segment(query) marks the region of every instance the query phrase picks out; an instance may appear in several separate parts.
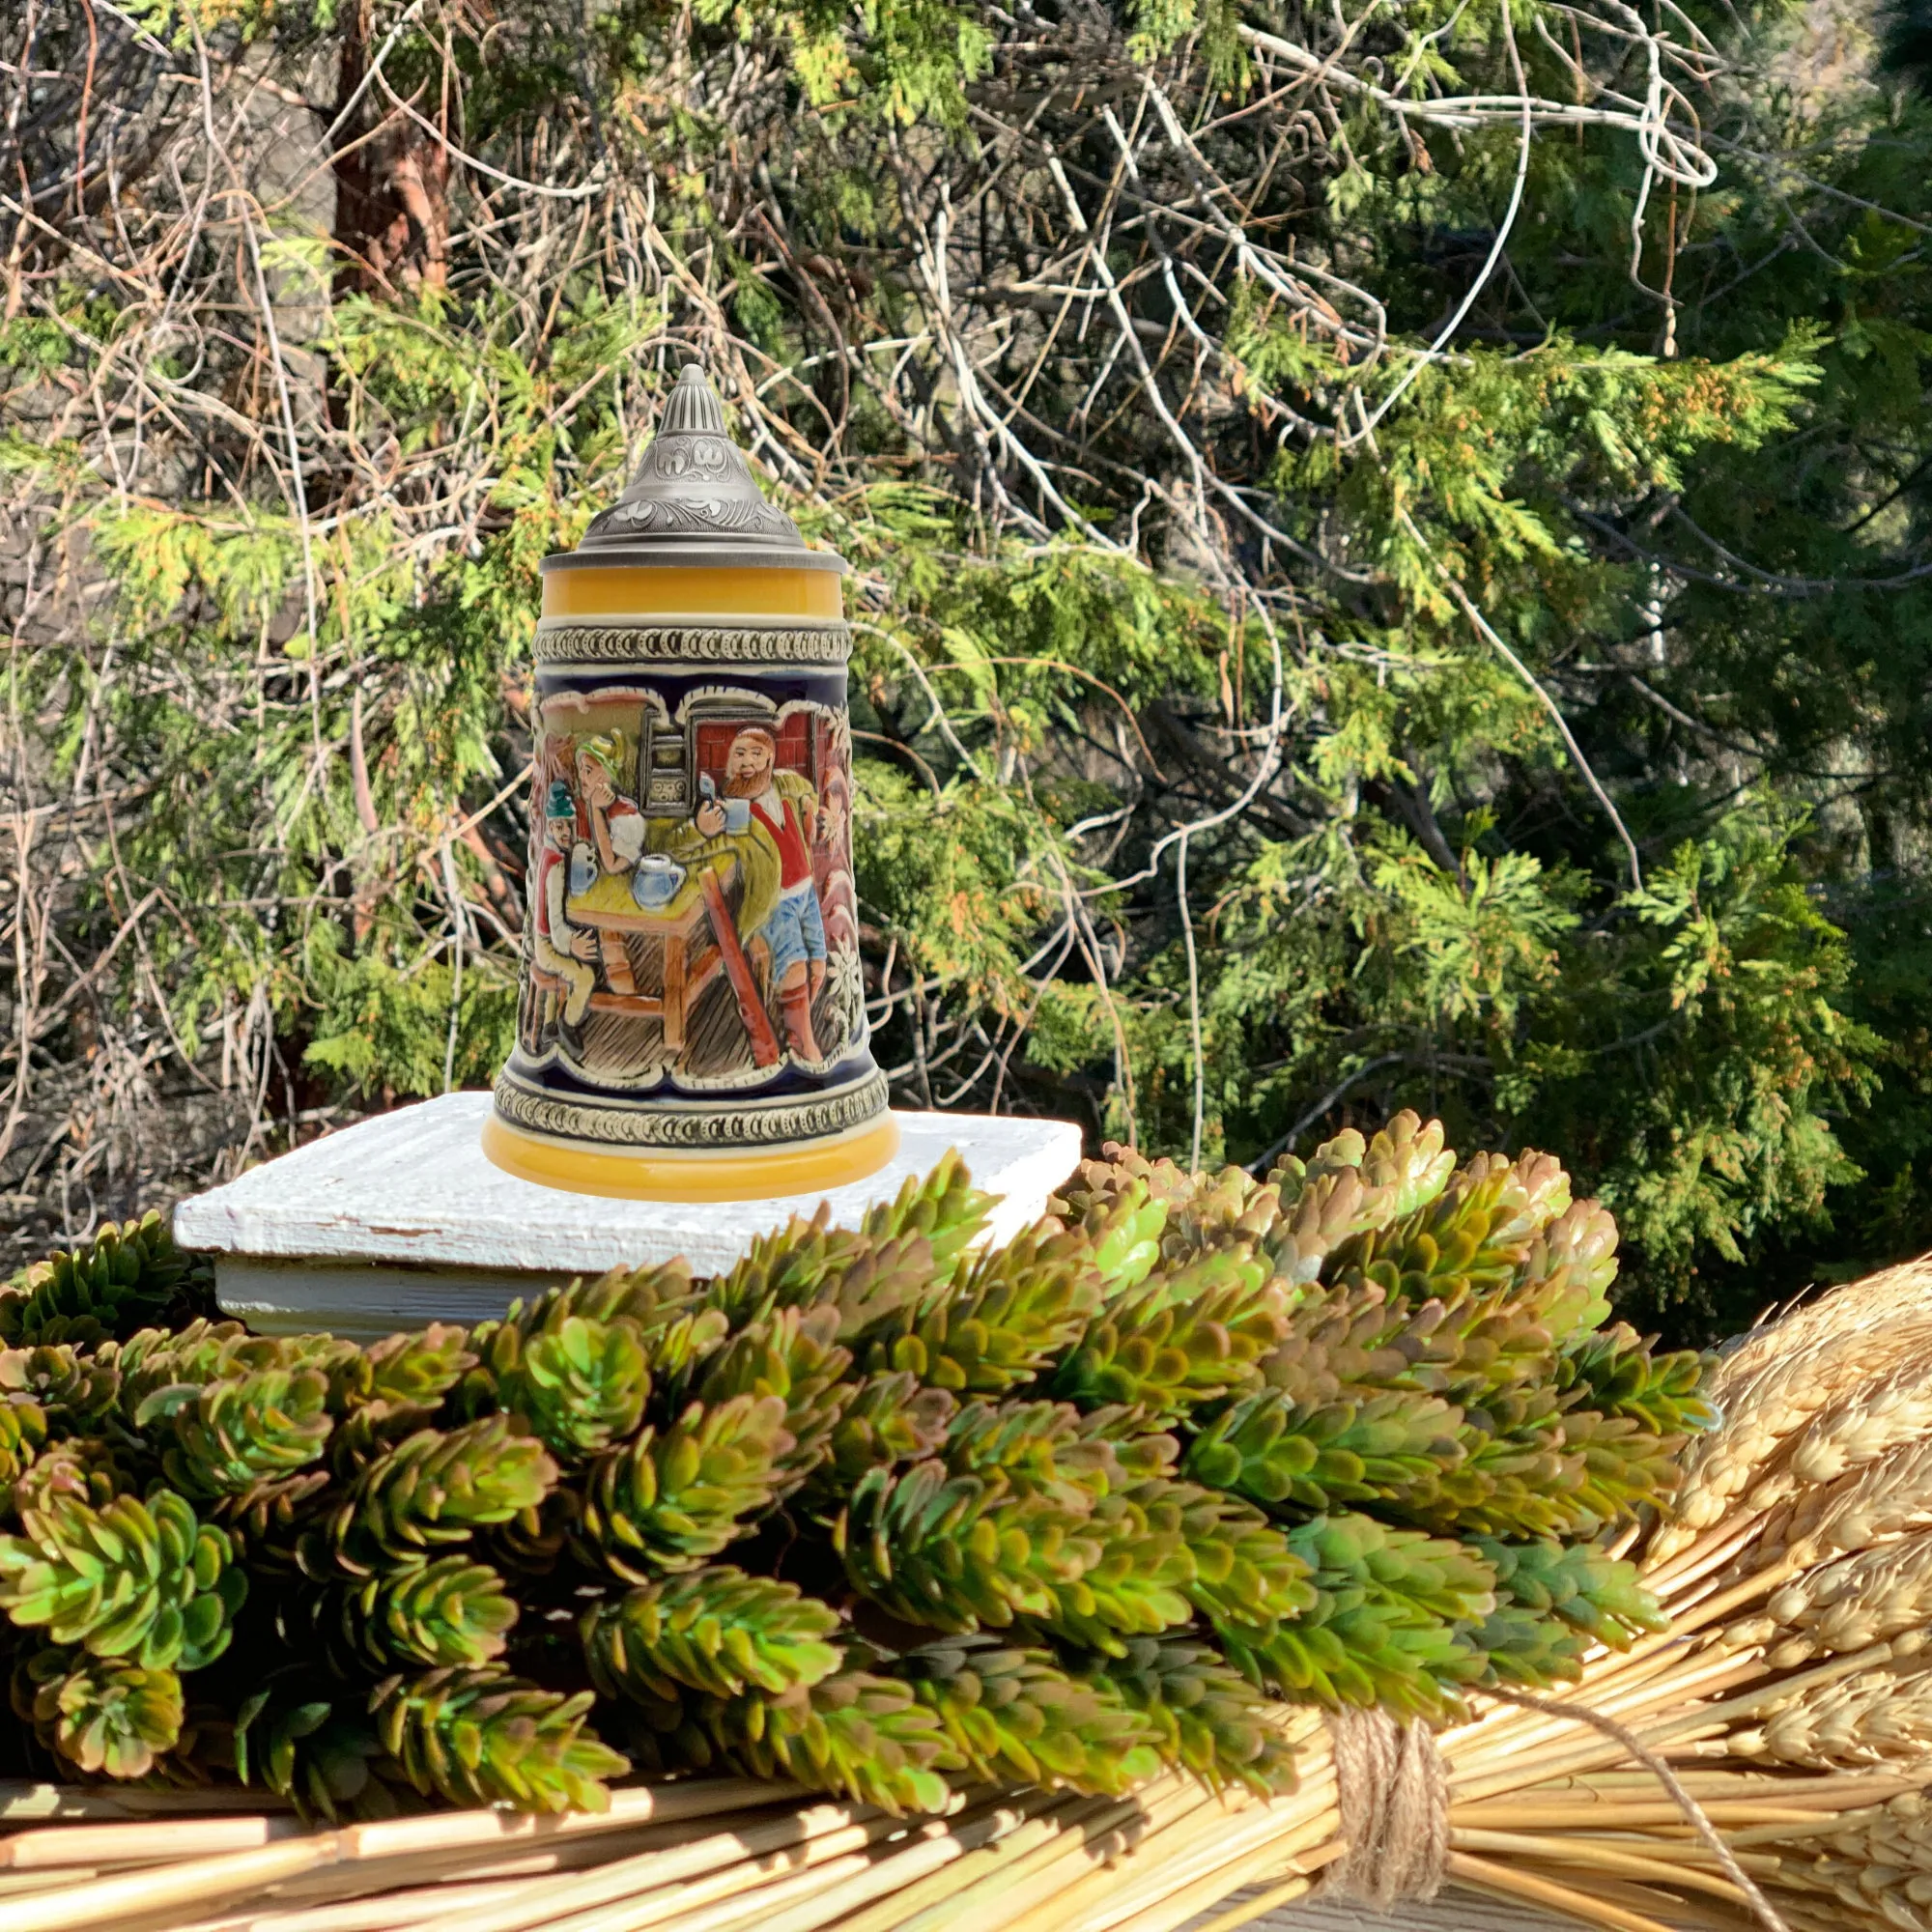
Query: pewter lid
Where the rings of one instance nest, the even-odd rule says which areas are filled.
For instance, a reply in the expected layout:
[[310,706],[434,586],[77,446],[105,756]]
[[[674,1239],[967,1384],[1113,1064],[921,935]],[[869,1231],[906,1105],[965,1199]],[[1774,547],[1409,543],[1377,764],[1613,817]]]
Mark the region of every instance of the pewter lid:
[[763,497],[743,455],[729,438],[720,398],[698,363],[685,364],[666,402],[656,432],[632,480],[615,503],[593,519],[579,546],[577,557],[603,563],[798,564],[807,568],[843,567],[826,553],[808,550],[794,522]]

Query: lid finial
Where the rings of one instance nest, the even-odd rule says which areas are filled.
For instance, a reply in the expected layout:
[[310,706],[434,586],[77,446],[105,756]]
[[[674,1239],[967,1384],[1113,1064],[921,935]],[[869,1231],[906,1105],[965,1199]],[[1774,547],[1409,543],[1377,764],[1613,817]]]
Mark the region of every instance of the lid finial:
[[623,550],[643,553],[635,560],[647,562],[651,549],[669,543],[685,548],[707,543],[804,551],[802,536],[790,519],[764,499],[740,449],[730,440],[721,400],[699,362],[685,363],[664,405],[656,433],[631,482],[616,502],[590,522],[579,551]]

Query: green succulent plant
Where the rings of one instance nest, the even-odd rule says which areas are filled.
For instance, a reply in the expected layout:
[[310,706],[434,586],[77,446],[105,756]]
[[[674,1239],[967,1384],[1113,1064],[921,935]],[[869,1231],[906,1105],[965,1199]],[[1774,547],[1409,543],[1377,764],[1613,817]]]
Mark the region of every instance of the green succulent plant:
[[792,1441],[780,1465],[782,1479],[774,1493],[781,1499],[806,1481],[829,1451],[831,1437],[857,1386],[847,1378],[852,1352],[838,1344],[839,1311],[832,1305],[778,1308],[745,1327],[706,1361],[696,1387],[696,1400],[709,1407],[741,1396],[780,1399],[783,1404],[782,1426]]
[[752,1689],[775,1694],[815,1683],[838,1670],[843,1660],[838,1613],[782,1581],[749,1575],[729,1565],[718,1565],[688,1572],[595,1605],[584,1613],[581,1628],[586,1662],[601,1694],[650,1704],[674,1703],[685,1690],[727,1698]]
[[627,1772],[629,1761],[604,1744],[587,1725],[591,1693],[563,1694],[541,1690],[494,1666],[442,1669],[386,1678],[370,1692],[369,1707],[383,1748],[416,1791],[463,1807],[502,1804],[527,1811],[602,1810],[609,1806],[608,1781]]
[[950,1281],[956,1275],[972,1246],[984,1230],[998,1199],[974,1188],[968,1169],[955,1151],[950,1151],[925,1177],[909,1177],[893,1202],[871,1207],[862,1223],[862,1232],[875,1243],[923,1241],[934,1280]]
[[945,1805],[951,1790],[940,1767],[948,1760],[948,1740],[937,1716],[917,1700],[908,1685],[849,1665],[831,1675],[777,1694],[750,1689],[732,1698],[700,1700],[683,1728],[682,1739],[699,1768],[723,1761],[755,1776],[785,1778],[813,1789],[837,1792],[893,1814],[932,1810]]
[[1460,1710],[1463,1688],[1481,1678],[1485,1661],[1471,1634],[1494,1607],[1494,1570],[1480,1554],[1460,1543],[1383,1525],[1365,1516],[1350,1513],[1316,1519],[1290,1533],[1288,1546],[1306,1564],[1316,1602],[1303,1615],[1266,1625],[1220,1621],[1215,1627],[1230,1661],[1259,1685],[1324,1704],[1377,1705],[1398,1715],[1437,1717]]
[[300,1561],[307,1574],[321,1580],[342,1575],[364,1577],[412,1565],[442,1547],[469,1541],[479,1527],[502,1523],[538,1505],[557,1482],[558,1466],[537,1439],[521,1433],[513,1418],[495,1416],[447,1432],[424,1428],[361,1468],[325,1520],[303,1535]]
[[1657,1616],[1607,1533],[1666,1505],[1686,1442],[1711,1420],[1696,1356],[1662,1354],[1606,1317],[1616,1228],[1544,1154],[1456,1162],[1436,1125],[1402,1115],[1374,1136],[1346,1133],[1260,1181],[1235,1168],[1199,1176],[1113,1148],[1067,1181],[1050,1217],[1004,1244],[983,1244],[989,1204],[952,1158],[847,1231],[823,1212],[772,1233],[715,1281],[674,1264],[559,1285],[468,1331],[446,1324],[365,1348],[328,1336],[259,1336],[213,1317],[156,1224],[56,1260],[8,1295],[0,1353],[1,1605],[13,1625],[15,1709],[77,1777],[242,1778],[316,1818],[378,1817],[426,1801],[551,1810],[596,1804],[627,1762],[595,1734],[592,1709],[644,1767],[779,1777],[897,1812],[938,1807],[959,1791],[1012,1780],[1115,1795],[1167,1766],[1217,1787],[1279,1790],[1293,1776],[1282,1700],[1448,1719],[1474,1686],[1561,1682],[1590,1644],[1626,1645]]
[[934,1459],[898,1472],[875,1468],[861,1479],[832,1534],[851,1586],[886,1611],[911,1624],[951,1632],[1004,1628],[1024,1617],[1048,1622],[1065,1611],[1067,1598],[1101,1556],[1101,1545],[1083,1520],[1045,1497],[1017,1489],[1001,1475],[955,1475]]
[[[43,1510],[56,1495],[83,1501],[98,1510],[118,1496],[138,1494],[146,1486],[135,1453],[123,1442],[103,1436],[70,1436],[51,1445],[14,1480],[13,1497],[16,1511]],[[5,1410],[0,1408],[0,1435],[4,1435]]]
[[910,1688],[916,1699],[938,1719],[947,1740],[949,1769],[987,1782],[1020,1782],[1116,1796],[1154,1775],[1163,1761],[1154,1747],[1157,1727],[1123,1699],[1112,1679],[1103,1675],[1074,1676],[1047,1650],[1015,1647],[983,1637],[959,1637],[906,1653],[894,1661],[891,1673]]
[[357,1352],[367,1369],[367,1382],[358,1392],[360,1402],[433,1409],[477,1363],[467,1330],[454,1324],[433,1323],[421,1330],[393,1335]]
[[1077,1181],[1049,1204],[1051,1213],[1074,1224],[1090,1247],[1106,1303],[1138,1287],[1163,1259],[1162,1237],[1170,1218],[1167,1201],[1153,1198],[1145,1179],[1115,1179],[1116,1171],[1102,1163],[1085,1163],[1081,1173],[1094,1177],[1094,1187],[1084,1187]]
[[1594,1644],[1624,1651],[1640,1634],[1665,1627],[1655,1600],[1639,1585],[1635,1566],[1589,1545],[1564,1545],[1550,1540],[1519,1545],[1482,1538],[1472,1546],[1494,1571],[1496,1605],[1476,1632],[1476,1641],[1487,1657],[1490,1674],[1499,1681],[1545,1688],[1578,1677],[1585,1653]]
[[345,1817],[377,1818],[393,1815],[398,1805],[380,1770],[388,1760],[366,1707],[367,1693],[354,1693],[305,1663],[271,1672],[266,1683],[241,1702],[233,1728],[233,1757],[240,1781],[291,1801],[302,1818],[333,1823]]
[[1060,1364],[1052,1384],[1055,1395],[1090,1406],[1120,1404],[1143,1409],[1151,1419],[1174,1419],[1198,1406],[1260,1381],[1262,1364],[1287,1326],[1288,1306],[1265,1263],[1236,1247],[1207,1252],[1179,1267],[1151,1274],[1141,1286],[1113,1297]]
[[814,1492],[832,1497],[843,1496],[867,1471],[928,1458],[944,1442],[957,1409],[957,1400],[948,1391],[923,1387],[909,1371],[871,1375],[852,1382],[850,1395],[830,1431]]
[[1440,1399],[1401,1389],[1364,1390],[1358,1399],[1301,1404],[1281,1389],[1262,1389],[1229,1406],[1211,1420],[1188,1446],[1184,1465],[1188,1474],[1211,1487],[1230,1491],[1264,1507],[1321,1512],[1343,1506],[1375,1502],[1423,1508],[1439,1492],[1441,1472],[1462,1463],[1461,1412]]
[[47,1438],[48,1427],[45,1411],[31,1397],[0,1403],[0,1487],[12,1487],[26,1475]]
[[139,1221],[102,1227],[87,1243],[55,1254],[17,1272],[0,1301],[0,1340],[12,1346],[69,1343],[82,1345],[127,1336],[173,1308],[188,1309],[207,1299],[213,1272],[205,1259],[180,1250],[160,1214],[152,1211]]
[[494,1378],[496,1401],[504,1411],[518,1418],[554,1455],[568,1462],[595,1455],[632,1433],[640,1423],[652,1385],[648,1353],[640,1329],[625,1320],[601,1321],[562,1310],[566,1303],[553,1303],[544,1320],[526,1328],[513,1316],[495,1331],[483,1363]]
[[908,1370],[923,1384],[965,1394],[1000,1394],[1030,1380],[1082,1332],[1099,1306],[1101,1283],[1083,1239],[1049,1220],[966,1264],[957,1281],[939,1283],[878,1328],[862,1359],[872,1373]]
[[0,1350],[0,1402],[10,1406],[38,1408],[47,1427],[60,1436],[96,1431],[117,1407],[121,1381],[115,1364],[74,1345],[62,1343]]
[[290,1637],[298,1642],[311,1634],[319,1636],[347,1678],[363,1669],[387,1670],[399,1665],[438,1666],[481,1665],[502,1655],[520,1609],[504,1579],[493,1567],[457,1552],[431,1560],[326,1589],[301,1598],[311,1631],[290,1630]]
[[154,1390],[139,1403],[134,1422],[159,1443],[162,1467],[174,1488],[199,1502],[248,1494],[260,1483],[292,1473],[323,1458],[335,1421],[327,1410],[328,1378],[323,1369],[274,1367],[254,1370],[202,1384],[177,1383]]
[[22,1713],[60,1756],[78,1773],[127,1780],[146,1777],[180,1739],[184,1719],[184,1691],[179,1674],[168,1666],[148,1667],[122,1658],[102,1658],[49,1645],[31,1654],[19,1673],[31,1690]]
[[174,1492],[157,1489],[145,1502],[125,1494],[98,1508],[72,1494],[49,1493],[42,1504],[19,1511],[21,1534],[0,1536],[0,1605],[17,1627],[44,1630],[53,1643],[81,1646],[95,1657],[127,1659],[146,1669],[199,1669],[218,1657],[231,1639],[233,1617],[248,1591],[231,1538],[217,1525],[198,1522],[191,1504]]
[[[829,1207],[823,1206],[811,1219],[796,1217],[784,1228],[755,1238],[733,1268],[711,1285],[706,1298],[736,1329],[785,1308],[838,1306],[846,1274],[865,1269],[873,1253],[873,1243],[864,1233],[831,1228]],[[867,1289],[859,1293],[861,1303],[869,1301],[870,1272],[866,1273]]]
[[1147,1722],[1153,1747],[1163,1762],[1193,1774],[1215,1790],[1238,1783],[1264,1796],[1293,1788],[1293,1752],[1270,1719],[1270,1708],[1255,1686],[1228,1664],[1210,1646],[1185,1636],[1129,1638],[1115,1655],[1090,1660],[1087,1672]]
[[1149,1430],[1140,1412],[1113,1406],[1084,1412],[1073,1405],[1041,1400],[976,1401],[957,1410],[943,1440],[944,1462],[955,1474],[997,1473],[1027,1493],[1045,1495],[1079,1513],[1102,1497],[1142,1479],[1169,1474],[1179,1446],[1172,1435]]
[[576,1534],[587,1558],[624,1580],[640,1583],[696,1566],[747,1532],[752,1520],[771,1506],[789,1479],[794,1439],[785,1427],[785,1399],[747,1393],[711,1405],[695,1403],[663,1431],[647,1426],[633,1441],[608,1452],[591,1465],[582,1488]]

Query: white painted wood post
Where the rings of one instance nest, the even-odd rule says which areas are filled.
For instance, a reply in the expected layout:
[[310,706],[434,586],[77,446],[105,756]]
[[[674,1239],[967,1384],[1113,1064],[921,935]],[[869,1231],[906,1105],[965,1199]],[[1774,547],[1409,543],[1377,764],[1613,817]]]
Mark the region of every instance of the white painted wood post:
[[1080,1130],[1071,1122],[927,1113],[900,1113],[901,1151],[878,1175],[830,1193],[729,1204],[668,1204],[611,1200],[545,1188],[509,1176],[484,1158],[478,1137],[492,1101],[488,1093],[463,1093],[419,1103],[345,1127],[179,1206],[173,1222],[178,1240],[216,1256],[217,1295],[224,1310],[265,1332],[324,1327],[361,1340],[440,1320],[468,1323],[500,1313],[511,1298],[574,1276],[685,1258],[700,1274],[727,1270],[756,1237],[830,1201],[834,1224],[849,1226],[956,1148],[980,1188],[1003,1197],[989,1237],[1003,1240],[1037,1219],[1080,1159]]

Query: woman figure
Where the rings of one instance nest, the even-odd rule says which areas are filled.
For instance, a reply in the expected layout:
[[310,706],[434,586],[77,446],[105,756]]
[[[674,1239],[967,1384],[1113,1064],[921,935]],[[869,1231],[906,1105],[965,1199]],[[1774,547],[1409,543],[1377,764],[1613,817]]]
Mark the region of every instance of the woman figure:
[[619,750],[617,741],[607,735],[581,740],[575,753],[581,829],[594,849],[598,866],[605,874],[634,871],[644,847],[646,822],[637,804],[617,791]]

